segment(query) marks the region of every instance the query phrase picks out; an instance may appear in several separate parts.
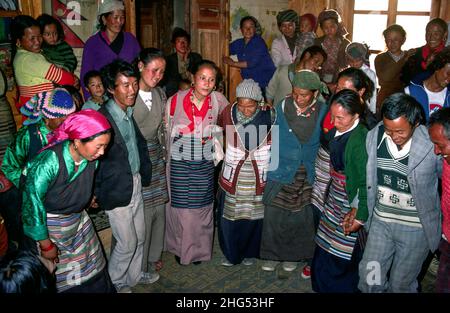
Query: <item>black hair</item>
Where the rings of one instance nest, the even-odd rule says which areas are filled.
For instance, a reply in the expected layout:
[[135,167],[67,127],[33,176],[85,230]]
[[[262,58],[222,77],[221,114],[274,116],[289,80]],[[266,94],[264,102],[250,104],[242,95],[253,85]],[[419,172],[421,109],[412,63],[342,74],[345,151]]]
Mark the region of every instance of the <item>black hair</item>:
[[125,61],[121,59],[117,59],[112,62],[104,66],[100,69],[103,84],[107,92],[109,93],[109,90],[114,90],[116,87],[116,80],[120,74],[126,77],[135,77],[137,80],[139,77],[138,73],[132,65]]
[[424,115],[422,106],[418,103],[416,99],[409,95],[400,92],[391,95],[384,100],[382,104],[381,111],[381,116],[389,120],[394,120],[402,116],[405,116],[411,126],[415,126],[420,123],[423,119],[423,115]]
[[439,18],[434,18],[427,23],[426,28],[427,30],[430,26],[435,25],[436,25],[440,27],[444,33],[448,32],[448,26],[446,22],[443,19]]
[[390,32],[397,32],[401,34],[402,36],[402,37],[406,38],[406,32],[402,26],[397,24],[392,24],[384,30],[382,34],[386,39],[387,34]]
[[175,27],[172,33],[171,43],[174,44],[175,44],[176,39],[182,37],[182,38],[186,38],[189,44],[190,44],[191,40],[191,37],[189,33],[183,29],[179,27]]
[[41,293],[56,293],[56,284],[55,279],[49,271],[43,264],[38,257],[38,256],[29,251],[21,250],[14,250],[16,251],[11,251],[0,260],[0,293],[40,294]]
[[57,27],[56,28],[58,35],[58,40],[62,41],[65,37],[64,33],[63,28],[59,20],[48,14],[43,14],[41,15],[36,19],[39,24],[41,30],[41,34],[45,33],[44,32],[45,26],[53,24]]
[[358,93],[352,90],[348,89],[344,89],[333,95],[330,101],[332,105],[336,103],[343,107],[348,113],[352,115],[359,114],[360,119],[363,119],[364,117],[365,106],[361,103],[361,98]]
[[86,87],[88,86],[89,82],[90,79],[94,77],[100,77],[101,80],[101,73],[99,71],[95,70],[90,70],[84,75],[83,82]]
[[26,29],[35,26],[39,28],[40,30],[40,26],[38,22],[32,17],[28,15],[18,15],[12,20],[10,28],[11,30],[12,53],[12,55],[11,56],[13,60],[17,49],[16,45],[18,39],[19,40],[24,36],[25,30]]
[[321,46],[317,45],[313,45],[305,49],[302,53],[299,60],[301,61],[305,56],[307,52],[308,53],[312,56],[316,55],[317,54],[321,54],[324,60],[323,62],[326,62],[327,58],[327,54],[323,48]]
[[145,48],[143,49],[142,49],[137,58],[135,62],[138,63],[139,61],[144,63],[144,65],[146,65],[151,62],[155,59],[162,58],[164,59],[164,55],[162,51],[160,49],[154,48]]
[[364,101],[368,101],[372,96],[375,90],[375,86],[372,80],[360,69],[350,67],[345,69],[338,74],[338,81],[341,77],[345,77],[350,78],[356,90],[360,91],[361,89],[365,88],[365,91],[362,97]]
[[450,47],[447,47],[437,54],[431,63],[427,66],[427,70],[431,73],[433,73],[443,68],[448,64],[450,63]]
[[154,48],[146,48],[142,49],[137,58],[134,60],[133,65],[134,66],[136,71],[139,73],[139,62],[142,62],[145,66],[153,61],[153,60],[158,59],[163,59],[166,63],[166,60],[163,53],[160,49]]
[[257,27],[258,23],[258,22],[255,17],[251,16],[247,16],[243,17],[240,21],[240,29],[242,29],[243,25],[246,21],[251,20],[254,24],[255,28]]
[[430,128],[434,125],[442,125],[444,133],[445,137],[446,136],[447,140],[450,140],[450,108],[448,107],[447,107],[439,109],[432,114],[431,115],[429,119],[429,123],[428,127]]
[[82,143],[86,143],[91,141],[100,136],[104,134],[111,134],[111,129],[106,129],[108,130],[105,130],[89,137],[81,139],[80,140]]

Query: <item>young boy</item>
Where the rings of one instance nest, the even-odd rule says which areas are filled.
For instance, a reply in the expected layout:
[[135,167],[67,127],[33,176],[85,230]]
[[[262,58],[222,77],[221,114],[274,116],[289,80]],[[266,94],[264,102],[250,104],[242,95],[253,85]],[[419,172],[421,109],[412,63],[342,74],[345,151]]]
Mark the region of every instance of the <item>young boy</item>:
[[103,103],[108,99],[105,92],[101,78],[100,72],[96,71],[97,70],[93,70],[86,73],[84,77],[84,83],[85,87],[91,96],[83,105],[82,109],[91,109],[98,110]]

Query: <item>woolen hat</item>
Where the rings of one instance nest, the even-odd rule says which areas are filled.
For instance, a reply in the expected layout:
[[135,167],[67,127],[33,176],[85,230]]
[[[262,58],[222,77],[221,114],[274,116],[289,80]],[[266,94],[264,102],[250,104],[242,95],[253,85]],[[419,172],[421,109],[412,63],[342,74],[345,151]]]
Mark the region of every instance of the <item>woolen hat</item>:
[[236,91],[236,97],[239,98],[245,98],[254,100],[259,102],[259,101],[263,100],[262,93],[262,92],[258,84],[252,79],[245,79],[237,86]]
[[118,0],[104,0],[101,4],[99,8],[97,16],[117,10],[125,10],[125,8],[123,2]]
[[66,116],[76,111],[76,107],[71,95],[64,88],[56,88],[50,91],[46,91],[39,93],[34,96],[21,107],[20,112],[25,116],[29,118],[23,122],[23,125],[28,125],[37,123],[43,118],[50,119],[62,117]]
[[319,90],[321,93],[328,94],[328,89],[326,85],[326,84],[321,81],[319,76],[317,73],[310,70],[302,70],[300,71],[295,73],[292,82],[293,87],[301,88],[302,89],[316,91],[314,90]]

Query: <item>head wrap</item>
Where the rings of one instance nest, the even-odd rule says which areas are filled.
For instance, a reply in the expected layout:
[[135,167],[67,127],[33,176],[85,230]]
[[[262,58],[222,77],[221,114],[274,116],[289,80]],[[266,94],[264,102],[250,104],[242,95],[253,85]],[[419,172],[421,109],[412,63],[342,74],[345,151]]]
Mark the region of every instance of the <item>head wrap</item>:
[[318,90],[322,93],[324,94],[328,94],[329,93],[326,84],[321,81],[318,74],[317,73],[310,70],[302,70],[300,71],[295,73],[292,82],[293,87],[297,87],[302,89],[311,90]]
[[368,47],[366,44],[355,42],[351,42],[346,48],[346,54],[350,56],[351,58],[364,61],[364,63],[368,63],[369,61],[369,52]]
[[252,99],[258,102],[262,101],[263,99],[261,90],[258,83],[257,83],[252,79],[245,79],[237,86],[236,91],[236,97],[239,98],[243,98]]
[[253,16],[246,16],[242,18],[240,22],[240,25],[242,25],[241,21],[249,19],[253,21],[255,25],[256,30],[256,34],[260,36],[262,35],[262,28],[258,20]]
[[66,119],[60,126],[47,136],[48,140],[48,145],[43,149],[45,149],[65,140],[83,139],[88,138],[111,128],[111,125],[105,116],[93,109],[85,109],[70,115]]
[[336,23],[338,25],[337,36],[344,37],[348,34],[348,33],[344,26],[342,22],[342,20],[339,14],[336,10],[330,9],[321,12],[318,17],[319,24],[322,26],[323,22],[329,19],[333,19]]
[[37,123],[43,118],[49,119],[63,117],[75,112],[76,108],[71,95],[64,88],[56,88],[50,91],[45,91],[37,94],[28,101],[25,104],[20,110],[22,114],[29,118],[23,122],[24,125],[28,125]]
[[123,2],[119,0],[105,0],[100,4],[99,9],[97,15],[98,16],[100,16],[106,13],[108,13],[117,10],[125,10],[125,8]]
[[300,16],[300,22],[303,19],[308,19],[312,27],[312,31],[315,32],[317,28],[317,19],[314,15],[310,13],[306,13],[306,14]]
[[289,10],[280,11],[276,16],[278,27],[280,27],[283,22],[291,22],[295,23],[295,32],[298,33],[300,29],[299,22],[299,17],[297,13],[293,10],[289,9]]

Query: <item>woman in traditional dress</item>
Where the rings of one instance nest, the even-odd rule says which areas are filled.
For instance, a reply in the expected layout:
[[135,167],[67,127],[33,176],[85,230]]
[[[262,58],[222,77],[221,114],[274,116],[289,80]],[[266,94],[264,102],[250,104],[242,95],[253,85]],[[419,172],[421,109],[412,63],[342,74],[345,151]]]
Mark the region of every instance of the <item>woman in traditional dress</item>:
[[16,241],[20,246],[22,243],[22,227],[20,221],[21,194],[19,190],[22,175],[26,173],[26,166],[48,142],[47,135],[57,128],[65,119],[70,114],[75,112],[76,108],[71,96],[65,89],[59,88],[37,94],[30,99],[21,109],[21,113],[28,118],[24,123],[6,149],[3,160],[1,169],[10,185],[8,189],[0,193],[0,203],[4,210],[3,212],[8,228],[8,232],[11,240]]
[[169,161],[168,170],[169,177],[170,203],[166,211],[166,247],[169,252],[174,253],[179,264],[188,264],[192,262],[210,261],[212,253],[214,224],[213,220],[214,184],[214,165],[212,153],[213,138],[218,116],[229,103],[221,93],[214,91],[218,69],[212,62],[203,61],[194,72],[193,88],[178,92],[167,101],[166,112],[168,124],[168,157]]
[[137,66],[140,73],[139,86],[139,93],[134,108],[133,115],[138,126],[147,143],[148,151],[152,166],[152,177],[150,186],[143,188],[144,212],[146,233],[143,251],[142,271],[151,275],[156,275],[155,271],[159,271],[162,266],[161,255],[164,243],[165,215],[165,205],[168,201],[168,196],[166,178],[164,136],[164,125],[163,121],[166,99],[164,91],[156,85],[161,81],[165,71],[166,62],[162,53],[159,49],[151,48],[145,48],[140,53],[137,62]]
[[248,265],[254,264],[252,258],[259,258],[264,211],[264,205],[262,200],[267,171],[269,167],[270,151],[272,140],[271,129],[275,119],[275,110],[262,110],[259,105],[263,99],[261,90],[256,82],[251,79],[245,79],[236,88],[237,102],[227,106],[220,116],[219,125],[225,130],[225,158],[219,178],[220,187],[218,196],[219,242],[225,258],[222,262],[222,266],[230,266],[241,263]]
[[85,209],[91,201],[95,170],[97,166],[97,159],[103,155],[111,137],[110,130],[111,126],[103,115],[92,109],[87,109],[71,115],[66,120],[53,134],[49,139],[49,143],[30,165],[23,193],[23,217],[24,231],[27,236],[37,243],[39,255],[51,261],[57,263],[56,282],[58,292],[116,292],[109,277],[104,256],[98,238],[88,214]]
[[367,214],[366,169],[367,155],[365,148],[365,141],[367,130],[359,118],[364,116],[364,109],[360,95],[352,90],[345,89],[332,96],[330,111],[335,127],[328,133],[332,138],[329,143],[330,159],[330,170],[331,182],[326,191],[326,198],[316,237],[316,246],[311,267],[312,289],[317,292],[357,292],[358,276],[358,265],[362,255],[362,242],[364,238],[362,233],[349,233],[342,225],[345,216],[353,208],[357,210],[356,219],[361,215]]
[[326,85],[320,81],[318,74],[309,70],[302,70],[295,73],[292,83],[292,94],[284,99],[276,108],[277,120],[275,124],[279,132],[278,137],[272,139],[279,141],[277,150],[272,143],[271,160],[271,169],[268,173],[263,199],[265,207],[260,256],[267,261],[261,266],[264,271],[274,271],[280,260],[285,271],[294,271],[297,266],[297,262],[311,259],[313,255],[314,243],[314,233],[313,212],[311,204],[311,191],[315,176],[314,169],[314,164],[319,146],[322,120],[328,110],[325,99],[322,97],[322,93],[328,92]]

